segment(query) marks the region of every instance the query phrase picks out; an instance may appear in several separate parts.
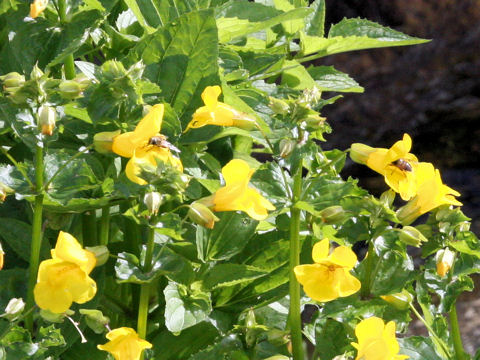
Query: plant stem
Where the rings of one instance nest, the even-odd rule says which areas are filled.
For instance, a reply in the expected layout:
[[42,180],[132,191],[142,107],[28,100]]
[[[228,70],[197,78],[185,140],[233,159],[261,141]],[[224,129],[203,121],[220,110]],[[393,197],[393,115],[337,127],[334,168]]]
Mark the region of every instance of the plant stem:
[[[42,238],[42,228],[43,196],[44,165],[43,158],[43,148],[37,145],[35,153],[35,175],[37,195],[35,196],[35,200],[33,213],[32,232],[32,243],[31,241],[29,276],[26,308],[30,308],[34,306],[34,299],[33,290],[36,283],[40,257],[40,253]],[[33,329],[33,313],[29,313],[25,320],[26,328],[31,332]]]
[[[71,80],[71,79],[75,78],[75,68],[73,54],[69,54],[65,59],[64,62],[64,66],[65,76],[67,80]],[[66,0],[58,0],[58,13],[60,20],[61,23],[64,24],[67,22],[67,11]]]
[[290,209],[291,216],[290,225],[290,256],[289,287],[290,300],[289,317],[293,355],[293,360],[304,360],[303,349],[302,328],[300,302],[300,285],[298,282],[294,273],[294,268],[299,265],[300,259],[300,209],[296,208],[295,205],[300,196],[302,188],[302,159],[294,176],[292,203]]
[[110,214],[110,206],[106,206],[102,208],[102,213],[100,227],[100,245],[108,245],[109,239]]
[[466,360],[465,353],[462,342],[461,335],[458,322],[458,318],[456,310],[456,303],[454,303],[449,313],[452,337],[454,347],[457,360]]
[[97,244],[96,218],[96,210],[89,210],[89,211],[82,213],[82,228],[83,246],[96,246]]
[[[149,300],[151,283],[141,284],[139,306],[137,322],[137,332],[140,338],[146,339],[147,331],[147,325],[149,306]],[[153,264],[152,263],[154,244],[155,229],[150,226],[148,236],[147,245],[143,267],[144,272],[149,272],[152,268]],[[141,360],[143,360],[143,354],[142,352]]]
[[366,260],[366,265],[365,272],[364,283],[362,283],[361,292],[362,297],[364,298],[370,296],[372,277],[372,269],[373,265],[374,249],[373,240],[370,239],[369,242],[368,250]]
[[445,356],[447,356],[450,360],[451,356],[449,350],[445,343],[443,341],[436,333],[423,317],[417,310],[414,305],[410,302],[409,306],[416,316],[424,325],[427,329],[432,337],[432,341],[443,351]]

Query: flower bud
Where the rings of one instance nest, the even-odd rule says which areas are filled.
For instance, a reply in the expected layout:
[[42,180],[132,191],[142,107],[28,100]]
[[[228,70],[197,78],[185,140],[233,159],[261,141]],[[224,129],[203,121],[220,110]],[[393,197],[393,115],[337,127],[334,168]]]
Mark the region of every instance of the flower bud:
[[361,164],[366,165],[369,156],[372,152],[377,151],[373,148],[367,145],[359,143],[355,143],[351,145],[350,150],[350,157],[353,161]]
[[12,320],[22,313],[25,307],[25,303],[22,298],[12,298],[7,305],[5,309],[5,315],[4,315],[7,319]]
[[453,264],[455,257],[455,253],[447,248],[438,251],[435,257],[436,263],[437,273],[440,277],[444,277],[449,271],[453,265]]
[[112,151],[113,139],[121,133],[120,129],[115,131],[109,132],[101,132],[94,135],[93,142],[95,151],[104,154],[112,153]]
[[280,152],[279,156],[280,155],[283,158],[287,158],[293,151],[295,149],[296,143],[294,140],[288,139],[282,139],[279,144]]
[[62,323],[64,319],[67,314],[69,316],[74,314],[75,312],[74,311],[69,309],[64,313],[54,313],[48,310],[42,309],[41,308],[39,313],[41,317],[45,320],[49,322],[56,323]]
[[104,316],[102,312],[98,310],[92,309],[79,309],[79,313],[85,316],[85,321],[88,327],[90,327],[95,333],[100,334],[106,330],[106,326],[109,324],[110,320],[108,317]]
[[246,316],[245,321],[245,326],[248,328],[252,328],[256,326],[257,324],[254,311],[252,310],[254,309],[249,309]]
[[54,107],[51,107],[46,105],[42,105],[39,109],[39,121],[38,125],[40,130],[43,135],[46,135],[51,136],[53,133],[53,129],[55,128],[56,118],[56,112]]
[[270,99],[269,106],[275,114],[281,115],[285,115],[289,113],[290,112],[290,108],[289,104],[286,101],[282,100],[271,97],[270,96],[269,101]]
[[0,271],[3,267],[4,263],[4,253],[1,243],[0,244]]
[[324,223],[335,223],[344,219],[345,215],[345,211],[344,210],[341,206],[337,205],[333,205],[322,210],[319,214],[321,218]]
[[410,226],[404,226],[403,228],[399,230],[399,239],[404,243],[408,245],[418,247],[420,246],[422,242],[427,242],[428,240],[419,230],[414,227]]
[[22,87],[25,82],[25,77],[16,72],[11,72],[3,76],[0,76],[0,80],[2,81],[4,91],[9,94],[12,94]]
[[106,245],[99,245],[98,246],[90,247],[85,247],[85,249],[89,251],[95,255],[96,261],[95,267],[96,267],[104,265],[107,261],[109,257],[109,251]]
[[312,109],[312,113],[300,120],[304,125],[305,123],[305,128],[310,131],[315,131],[325,123],[326,119],[325,117],[321,117],[317,112],[313,113]]
[[35,80],[39,80],[44,74],[44,72],[39,68],[37,64],[35,64],[30,74],[30,79]]
[[215,222],[219,220],[207,206],[200,202],[197,201],[190,204],[188,214],[189,218],[195,223],[210,229],[213,229]]
[[149,192],[144,195],[144,203],[147,207],[151,215],[157,215],[159,209],[162,204],[163,200],[163,198],[161,194],[157,192]]
[[81,84],[74,80],[66,80],[59,84],[59,92],[62,97],[68,100],[71,100],[77,98],[81,96],[84,89],[85,88]]
[[0,203],[4,201],[9,193],[13,193],[14,191],[13,189],[6,185],[1,182],[0,183]]
[[127,75],[127,72],[125,68],[121,62],[113,60],[109,60],[102,65],[102,69],[104,74],[106,78],[112,81],[123,77]]
[[265,359],[266,360],[289,360],[290,358],[286,356],[282,355],[275,355]]
[[396,195],[395,191],[391,189],[389,189],[381,194],[380,198],[380,202],[389,208],[391,208],[392,205],[395,199]]
[[34,19],[38,17],[47,7],[48,3],[48,0],[34,0],[34,1],[30,6],[30,17]]
[[413,300],[413,295],[408,292],[407,290],[403,289],[402,292],[398,293],[381,296],[380,297],[391,304],[396,308],[400,310],[404,310],[408,308],[410,304]]

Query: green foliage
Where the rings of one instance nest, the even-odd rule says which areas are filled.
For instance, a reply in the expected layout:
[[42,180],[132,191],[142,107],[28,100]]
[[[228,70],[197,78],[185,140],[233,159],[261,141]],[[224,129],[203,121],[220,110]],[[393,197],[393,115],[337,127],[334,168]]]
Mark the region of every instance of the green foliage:
[[[419,44],[428,42],[363,19],[345,19],[332,26],[325,37],[325,1],[283,0],[65,0],[51,1],[47,9],[36,19],[27,18],[28,3],[11,0],[0,3],[0,200],[0,242],[0,359],[107,359],[95,345],[105,343],[108,329],[137,326],[138,334],[154,345],[145,352],[145,359],[198,360],[222,359],[241,360],[300,360],[294,338],[296,324],[289,308],[295,300],[291,287],[296,254],[303,264],[313,264],[312,249],[323,238],[331,239],[331,246],[354,246],[358,259],[350,273],[362,283],[360,292],[321,304],[301,292],[301,306],[314,314],[303,325],[303,333],[315,350],[313,359],[333,359],[340,354],[354,358],[355,327],[361,320],[374,316],[395,322],[397,331],[406,333],[414,311],[419,307],[431,336],[399,339],[400,353],[415,359],[455,358],[458,346],[444,314],[453,310],[460,293],[474,289],[471,277],[480,267],[480,246],[476,235],[469,231],[469,219],[458,209],[443,206],[433,210],[425,223],[416,224],[414,230],[429,240],[422,245],[422,264],[415,264],[408,246],[400,238],[401,225],[392,193],[376,198],[358,185],[358,180],[340,176],[348,153],[338,149],[325,151],[320,144],[332,130],[321,111],[348,93],[362,93],[365,89],[351,77],[332,66],[313,65],[310,61],[336,53],[381,47]],[[111,258],[89,274],[97,283],[96,297],[86,303],[73,304],[68,314],[41,317],[31,297],[36,275],[35,262],[58,256],[52,252],[59,230],[70,233],[85,246],[105,245]],[[158,143],[150,137],[128,149],[134,156],[122,159],[108,149],[117,138],[103,134],[103,152],[97,152],[98,133],[132,132],[154,104],[165,104]],[[251,169],[247,179],[236,182],[221,170],[232,159],[242,159]],[[214,212],[219,221],[192,221],[188,214],[193,201]],[[447,248],[456,253],[447,275],[439,276],[435,254]],[[400,309],[380,297],[404,291],[415,295],[415,301]],[[194,114],[217,123],[226,119],[239,126],[208,126],[186,130]],[[182,160],[183,172],[163,158],[142,158],[141,153],[166,153]],[[26,298],[27,308],[14,316],[5,309],[12,298]],[[137,160],[141,165],[136,175],[147,181],[147,186],[130,181],[126,170]],[[49,135],[38,118],[47,106],[55,120]],[[223,206],[235,210],[218,212],[218,189],[227,189]],[[209,85],[221,88],[217,104],[204,91]],[[154,193],[158,195],[155,209],[144,199]],[[265,198],[276,209],[266,211]],[[296,240],[299,254],[291,253]],[[240,200],[232,196],[244,190]]]

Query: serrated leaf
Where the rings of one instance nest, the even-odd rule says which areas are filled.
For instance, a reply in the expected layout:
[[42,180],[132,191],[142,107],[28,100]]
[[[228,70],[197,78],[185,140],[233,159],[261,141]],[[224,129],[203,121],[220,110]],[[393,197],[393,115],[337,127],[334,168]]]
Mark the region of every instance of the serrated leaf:
[[412,37],[370,21],[362,19],[343,19],[340,23],[333,25],[327,38],[316,36],[311,36],[301,32],[300,35],[300,42],[302,55],[307,55],[316,53],[320,56],[325,56],[343,52],[374,48],[411,45],[424,43],[429,41],[429,40]]
[[307,35],[322,37],[324,36],[325,11],[326,5],[325,0],[316,0],[310,4],[310,8],[314,8],[314,12],[307,16],[305,20],[306,24],[305,27],[305,31]]
[[289,60],[284,62],[285,69],[282,74],[282,84],[298,90],[310,89],[314,87],[316,84],[314,80],[306,69],[303,65],[294,60]]
[[203,284],[206,290],[212,290],[221,287],[231,286],[256,279],[267,274],[267,272],[252,266],[241,264],[217,264],[204,275]]
[[307,69],[308,72],[315,81],[317,88],[322,91],[350,92],[362,93],[365,89],[358,84],[358,83],[347,74],[337,70],[332,66],[312,66]]
[[417,336],[405,338],[399,338],[398,340],[400,347],[399,354],[404,355],[408,355],[410,360],[442,360],[444,357],[439,356],[434,349],[434,345],[431,339],[429,338]]
[[165,296],[166,307],[165,308],[165,325],[170,332],[177,333],[205,320],[212,310],[211,302],[209,294],[203,293],[198,293],[194,295],[186,296],[181,295],[177,284],[170,282],[163,291]]

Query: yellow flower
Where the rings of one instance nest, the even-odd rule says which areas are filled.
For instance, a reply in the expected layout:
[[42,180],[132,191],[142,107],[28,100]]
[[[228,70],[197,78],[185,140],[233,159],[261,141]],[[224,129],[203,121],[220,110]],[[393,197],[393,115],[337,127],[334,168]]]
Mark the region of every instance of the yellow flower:
[[128,162],[125,170],[127,176],[131,181],[141,185],[148,184],[145,180],[139,177],[142,170],[155,169],[158,161],[168,164],[180,171],[184,171],[180,159],[172,155],[169,148],[160,144],[156,144],[156,138],[165,139],[162,135],[159,134],[163,118],[164,108],[164,104],[157,104],[151,108],[150,112],[140,121],[134,131],[125,133],[114,137],[112,147],[112,151],[123,157],[131,158]]
[[69,309],[73,301],[82,304],[92,299],[95,295],[97,290],[95,281],[88,276],[96,264],[96,259],[94,254],[82,248],[73,235],[60,231],[55,249],[51,251],[52,255],[52,259],[42,261],[39,267],[37,282],[34,289],[34,295],[37,305],[42,309],[48,310],[54,313],[62,313]]
[[408,225],[421,215],[426,213],[441,205],[446,204],[460,206],[463,204],[454,198],[461,195],[458,192],[444,184],[443,183],[438,169],[433,169],[433,165],[429,171],[427,167],[425,173],[421,175],[425,181],[418,185],[417,195],[404,206],[397,211],[397,216],[403,225]]
[[225,181],[225,186],[216,191],[216,193],[206,199],[211,204],[204,204],[211,207],[215,211],[243,211],[256,220],[262,220],[267,218],[268,214],[267,210],[275,210],[275,207],[256,190],[248,186],[250,179],[254,172],[245,161],[238,159],[234,159],[222,168],[222,174]]
[[110,331],[106,336],[110,341],[103,345],[97,345],[97,348],[101,350],[106,351],[112,354],[115,360],[139,360],[143,350],[152,347],[152,344],[145,340],[141,339],[135,331],[131,328],[126,327],[122,327]]
[[400,348],[395,336],[395,324],[392,320],[385,325],[383,319],[376,317],[371,317],[361,321],[355,328],[355,334],[358,340],[358,343],[351,343],[358,350],[356,360],[400,360],[410,358],[406,355],[398,355]]
[[218,101],[218,98],[221,93],[221,89],[218,85],[206,87],[201,96],[205,106],[198,108],[195,112],[191,121],[185,130],[186,131],[192,128],[199,128],[207,125],[230,126],[234,126],[249,130],[255,126],[255,120],[247,114],[238,111],[225,103]]
[[34,0],[34,1],[30,6],[30,16],[31,18],[35,18],[37,17],[47,8],[48,0]]
[[349,248],[345,246],[339,246],[329,255],[329,239],[324,239],[315,244],[312,251],[312,257],[315,263],[296,266],[294,270],[298,282],[303,285],[304,290],[307,295],[313,299],[320,302],[325,302],[333,300],[339,297],[344,297],[349,296],[355,293],[360,289],[361,285],[360,281],[350,274],[350,270],[356,265],[357,258],[354,252]]
[[380,148],[373,148],[366,145],[357,143],[352,145],[350,155],[353,161],[364,164],[384,176],[385,182],[405,200],[410,200],[416,193],[416,173],[414,166],[418,161],[417,157],[409,152],[411,148],[412,144],[411,138],[408,134],[404,134],[403,139],[395,143],[390,149]]

